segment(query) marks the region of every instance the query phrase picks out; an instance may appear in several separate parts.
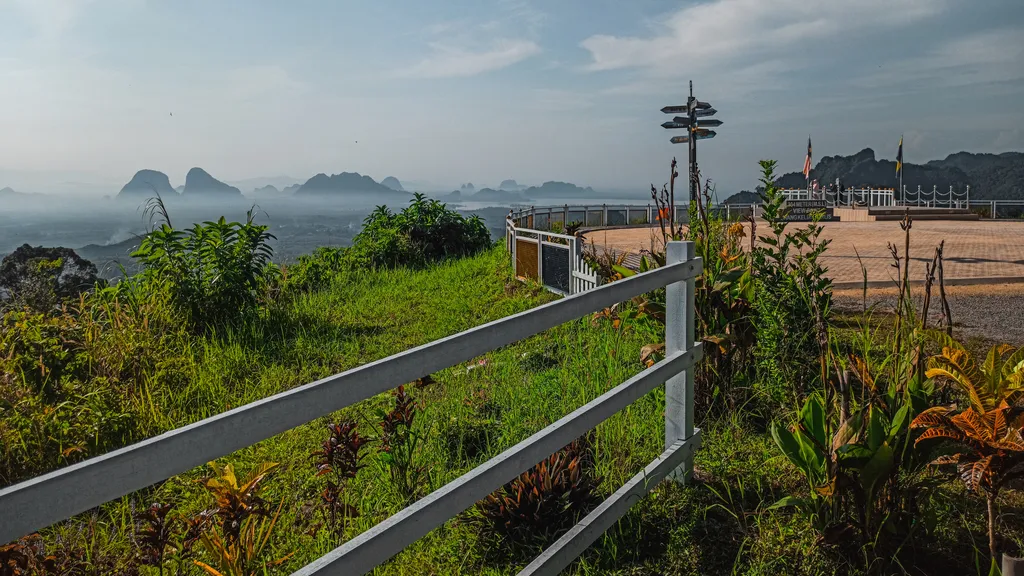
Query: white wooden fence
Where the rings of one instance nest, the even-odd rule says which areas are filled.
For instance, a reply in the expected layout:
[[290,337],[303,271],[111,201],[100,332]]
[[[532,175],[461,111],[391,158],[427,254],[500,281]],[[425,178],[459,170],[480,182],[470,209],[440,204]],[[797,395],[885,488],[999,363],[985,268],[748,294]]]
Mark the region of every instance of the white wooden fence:
[[583,240],[575,236],[533,229],[517,227],[513,219],[506,219],[506,246],[510,254],[516,278],[532,278],[542,283],[548,289],[559,294],[572,295],[596,288],[599,284],[598,274],[583,258]]
[[684,483],[692,467],[692,453],[700,445],[700,431],[694,428],[692,366],[701,359],[702,347],[694,341],[694,280],[703,270],[691,242],[669,242],[666,266],[587,291],[319,380],[59,470],[0,490],[0,543],[8,542],[276,435],[442,369],[471,360],[493,350],[653,290],[666,286],[666,358],[294,573],[301,576],[364,574],[539,462],[665,382],[665,451],[525,568],[520,574],[557,574],[611,526],[641,497],[667,476]]

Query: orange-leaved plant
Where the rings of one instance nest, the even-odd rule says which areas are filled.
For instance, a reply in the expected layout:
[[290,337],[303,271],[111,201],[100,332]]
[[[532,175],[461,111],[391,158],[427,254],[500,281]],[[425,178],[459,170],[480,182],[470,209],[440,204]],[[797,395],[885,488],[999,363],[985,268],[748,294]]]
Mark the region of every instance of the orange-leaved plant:
[[950,441],[956,445],[955,453],[940,456],[932,462],[937,465],[955,465],[959,476],[969,490],[984,493],[987,500],[989,548],[994,560],[999,557],[995,531],[996,523],[996,500],[1002,487],[1011,479],[1024,475],[1024,438],[1021,431],[1024,426],[1024,410],[1015,404],[1024,392],[1024,348],[1014,350],[1011,346],[1004,344],[993,346],[982,365],[978,366],[963,346],[942,332],[930,332],[942,344],[942,353],[929,359],[927,377],[939,379],[959,386],[968,397],[968,407],[958,412],[956,407],[933,407],[923,412],[912,421],[912,428],[927,428],[916,442],[938,439]]

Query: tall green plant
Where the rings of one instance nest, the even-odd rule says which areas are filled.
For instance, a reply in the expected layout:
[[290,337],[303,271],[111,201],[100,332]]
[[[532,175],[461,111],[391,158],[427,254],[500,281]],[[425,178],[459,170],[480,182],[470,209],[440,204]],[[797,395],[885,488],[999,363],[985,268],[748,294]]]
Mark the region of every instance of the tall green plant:
[[768,233],[759,236],[751,254],[754,279],[756,283],[754,309],[757,343],[755,350],[758,384],[763,394],[778,404],[786,405],[821,382],[823,370],[820,363],[828,339],[823,331],[831,312],[831,283],[820,260],[831,241],[821,239],[822,228],[818,222],[819,215],[806,227],[793,231],[787,231],[785,198],[775,183],[775,160],[761,161],[762,215],[768,227]]
[[438,201],[428,199],[418,192],[408,206],[399,213],[393,213],[385,206],[379,206],[364,220],[364,228],[354,239],[352,254],[356,262],[361,265],[387,267],[404,266],[420,266],[448,258],[472,255],[490,246],[490,234],[484,222],[477,215],[467,218]]
[[[173,227],[165,207],[159,198],[155,198],[146,210],[163,222],[144,237],[138,250],[131,255],[144,266],[139,280],[154,290],[163,290],[169,294],[172,304],[197,328],[210,328],[232,322],[255,310],[270,280],[276,276],[278,270],[271,263],[272,249],[268,241],[275,239],[266,226],[254,224],[254,210],[248,210],[245,223],[229,222],[224,218],[195,224],[191,229],[181,230]],[[122,290],[131,290],[129,282]]]

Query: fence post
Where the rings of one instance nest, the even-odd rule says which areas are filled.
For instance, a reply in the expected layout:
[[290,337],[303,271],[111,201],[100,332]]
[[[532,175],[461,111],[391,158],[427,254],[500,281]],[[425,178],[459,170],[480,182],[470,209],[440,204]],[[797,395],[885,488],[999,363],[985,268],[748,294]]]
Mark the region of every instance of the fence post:
[[[695,279],[691,279],[670,284],[666,288],[666,355],[690,349],[693,345],[695,334]],[[673,445],[677,440],[692,438],[694,431],[694,375],[692,367],[670,378],[666,383],[665,429],[666,447]],[[692,260],[695,256],[694,242],[669,241],[666,248],[666,263],[671,264]],[[682,465],[668,476],[672,479],[683,484],[688,483],[692,473],[692,456],[688,456]]]
[[543,268],[543,238],[542,234],[538,232],[536,235],[537,237],[537,279],[540,284],[544,286]]

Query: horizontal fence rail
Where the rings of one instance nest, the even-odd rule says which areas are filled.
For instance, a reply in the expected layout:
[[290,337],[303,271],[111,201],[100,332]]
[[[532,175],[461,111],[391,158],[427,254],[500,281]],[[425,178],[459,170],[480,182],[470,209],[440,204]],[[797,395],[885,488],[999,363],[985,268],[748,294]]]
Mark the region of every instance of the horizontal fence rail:
[[695,430],[694,434],[689,440],[678,440],[655,460],[607,499],[573,528],[520,572],[518,576],[556,576],[582,553],[630,509],[634,502],[648,493],[652,487],[656,485],[678,467],[701,445],[701,430]]
[[472,505],[548,456],[576,439],[666,381],[670,377],[691,366],[701,357],[701,346],[697,344],[685,352],[678,353],[656,364],[559,420],[367,531],[297,572],[295,576],[336,576],[366,573],[460,512]]
[[[275,395],[146,440],[0,490],[0,544],[9,541],[204,464],[424,376],[461,363],[559,325],[665,286],[669,287],[669,303],[666,358],[522,442],[304,568],[298,574],[336,574],[370,570],[406,546],[626,406],[662,382],[692,381],[692,366],[701,356],[701,347],[693,342],[693,280],[702,273],[702,260],[693,257],[693,243],[670,242],[668,264],[660,268],[528,310]],[[666,446],[685,440],[688,453],[700,440],[692,425],[692,384],[686,388],[687,399],[677,398],[677,389],[666,384]],[[671,313],[681,307],[690,309],[683,315]],[[669,422],[687,421],[681,429]]]

